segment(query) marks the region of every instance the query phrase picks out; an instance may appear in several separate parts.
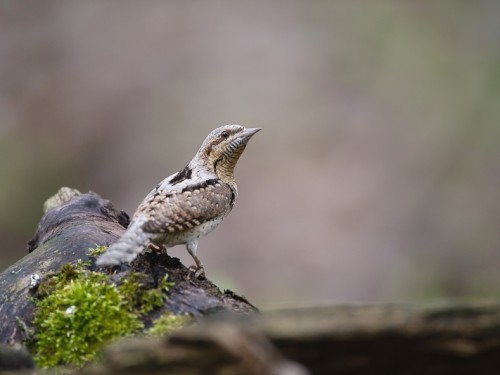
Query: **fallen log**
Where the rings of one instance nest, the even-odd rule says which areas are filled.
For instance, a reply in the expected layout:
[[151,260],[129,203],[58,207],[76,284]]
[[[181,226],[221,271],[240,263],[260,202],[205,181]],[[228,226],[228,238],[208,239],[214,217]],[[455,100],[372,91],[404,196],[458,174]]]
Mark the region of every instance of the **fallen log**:
[[[64,188],[46,203],[46,212],[39,224],[33,239],[28,242],[29,254],[11,266],[0,274],[0,343],[18,343],[31,339],[29,335],[35,307],[33,300],[38,284],[52,274],[59,272],[64,265],[78,261],[96,261],[89,253],[89,249],[99,246],[107,246],[115,242],[123,233],[129,221],[127,214],[114,208],[113,204],[94,193],[81,194],[74,190]],[[195,317],[201,317],[219,311],[254,312],[258,310],[244,298],[229,291],[222,292],[215,285],[205,278],[194,278],[191,271],[184,267],[177,258],[172,258],[165,254],[160,254],[155,261],[157,265],[156,275],[160,280],[168,273],[168,280],[174,283],[163,306],[153,312],[159,316],[162,312],[170,311],[176,314],[188,314]],[[117,284],[133,273],[152,275],[150,263],[145,256],[141,256],[123,272],[117,272],[112,278]],[[152,316],[144,316],[145,323],[150,322]],[[146,287],[153,287],[153,279]],[[101,271],[113,271],[109,268]]]

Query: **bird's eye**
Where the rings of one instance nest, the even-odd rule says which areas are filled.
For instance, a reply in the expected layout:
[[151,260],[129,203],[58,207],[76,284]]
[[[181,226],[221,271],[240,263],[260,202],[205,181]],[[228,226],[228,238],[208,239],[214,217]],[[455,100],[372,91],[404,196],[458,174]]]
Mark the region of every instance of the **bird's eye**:
[[227,131],[223,131],[221,134],[221,137],[225,139],[227,139],[229,137],[229,133]]

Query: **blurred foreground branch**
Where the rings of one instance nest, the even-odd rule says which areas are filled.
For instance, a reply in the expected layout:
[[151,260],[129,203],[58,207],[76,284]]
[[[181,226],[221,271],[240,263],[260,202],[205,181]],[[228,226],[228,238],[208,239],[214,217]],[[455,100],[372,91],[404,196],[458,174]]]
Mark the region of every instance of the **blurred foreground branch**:
[[496,302],[467,302],[463,301],[414,305],[398,304],[311,307],[267,312],[241,320],[223,316],[219,319],[196,326],[189,327],[161,340],[139,339],[123,342],[108,349],[102,364],[82,371],[85,375],[121,373],[126,374],[168,373],[173,374],[276,374],[291,375],[307,373],[320,374],[498,374],[500,369],[500,304]]

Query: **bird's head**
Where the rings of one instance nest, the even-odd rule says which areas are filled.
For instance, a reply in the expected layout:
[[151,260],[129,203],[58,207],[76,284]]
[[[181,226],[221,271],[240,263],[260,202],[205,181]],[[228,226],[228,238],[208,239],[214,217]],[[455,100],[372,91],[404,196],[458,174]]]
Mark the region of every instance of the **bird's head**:
[[213,171],[222,179],[228,182],[234,179],[233,174],[235,165],[243,152],[250,138],[261,129],[257,128],[248,128],[238,125],[225,125],[214,130],[207,136],[196,156],[197,161],[202,163],[208,168]]

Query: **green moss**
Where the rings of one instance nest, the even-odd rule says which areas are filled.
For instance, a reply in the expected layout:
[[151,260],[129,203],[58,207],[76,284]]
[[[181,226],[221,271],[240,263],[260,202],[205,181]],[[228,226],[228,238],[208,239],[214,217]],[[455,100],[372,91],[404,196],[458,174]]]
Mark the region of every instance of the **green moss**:
[[192,321],[191,317],[187,315],[175,315],[169,312],[167,312],[155,320],[153,326],[148,330],[147,334],[156,337],[160,337],[170,333],[188,324]]
[[81,275],[83,269],[84,268],[80,265],[65,264],[57,274],[49,274],[46,280],[41,283],[38,287],[37,292],[37,296],[40,298],[44,298],[48,296],[56,290],[60,289],[69,282],[76,279]]
[[141,317],[163,304],[168,289],[172,284],[165,277],[157,288],[149,289],[145,287],[147,276],[137,273],[129,275],[119,286],[112,283],[108,275],[88,270],[88,262],[79,262],[74,265],[69,264],[62,267],[59,273],[50,275],[39,286],[35,303],[37,307],[33,323],[35,339],[32,347],[38,367],[47,368],[63,365],[79,367],[85,363],[96,358],[104,345],[121,337],[141,332],[144,328]]
[[143,286],[146,276],[139,273],[132,273],[119,287],[120,292],[128,302],[132,306],[141,314],[146,314],[155,308],[163,305],[165,294],[173,283],[169,282],[168,281],[167,275],[163,278],[158,288],[152,289],[147,289]]
[[79,366],[96,357],[104,344],[118,338],[132,333],[144,327],[137,315],[131,310],[129,305],[116,286],[105,282],[106,276],[92,272],[84,277],[69,281],[66,285],[39,302],[34,322],[36,329],[35,359],[40,367],[45,368],[66,364],[66,365]]
[[98,244],[95,248],[91,249],[89,249],[89,251],[88,255],[94,257],[96,257],[104,253],[108,248],[108,246],[98,246]]

